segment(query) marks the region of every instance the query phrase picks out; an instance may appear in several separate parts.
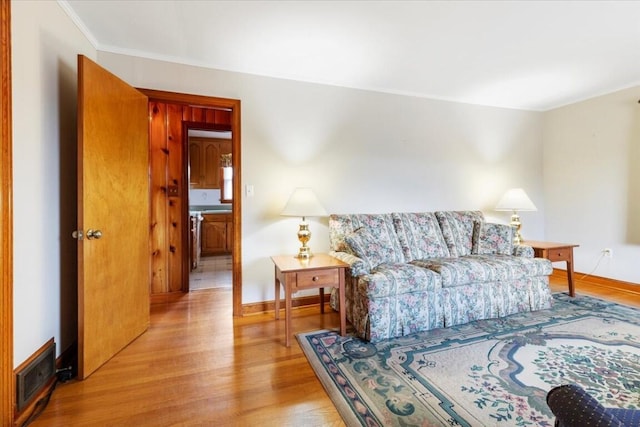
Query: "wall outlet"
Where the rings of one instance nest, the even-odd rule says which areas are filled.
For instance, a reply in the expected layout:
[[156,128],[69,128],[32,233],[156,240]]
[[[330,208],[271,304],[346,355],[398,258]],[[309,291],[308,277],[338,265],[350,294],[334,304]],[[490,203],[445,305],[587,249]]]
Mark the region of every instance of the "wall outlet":
[[604,248],[602,251],[604,257],[611,258],[613,258],[613,250],[610,248]]

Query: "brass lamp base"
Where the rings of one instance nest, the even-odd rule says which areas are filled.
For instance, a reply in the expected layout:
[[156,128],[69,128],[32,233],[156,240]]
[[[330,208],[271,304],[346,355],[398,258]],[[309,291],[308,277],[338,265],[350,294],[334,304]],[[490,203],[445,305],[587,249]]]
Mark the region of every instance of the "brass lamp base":
[[524,241],[520,233],[521,225],[520,218],[516,211],[513,211],[510,224],[513,229],[514,227],[514,234],[513,241],[514,245],[520,245]]
[[299,230],[297,234],[299,240],[302,244],[296,257],[300,259],[308,259],[313,256],[311,251],[307,244],[311,237],[311,232],[309,231],[308,224],[306,221],[305,217],[303,217],[300,226]]
[[298,253],[295,257],[299,259],[310,259],[313,255],[308,247],[304,246],[300,248]]

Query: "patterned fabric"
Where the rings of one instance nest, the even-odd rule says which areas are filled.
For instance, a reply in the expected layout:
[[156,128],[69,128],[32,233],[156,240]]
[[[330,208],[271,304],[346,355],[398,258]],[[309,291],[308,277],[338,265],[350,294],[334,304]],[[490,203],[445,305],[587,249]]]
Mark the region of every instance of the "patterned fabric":
[[368,311],[368,320],[363,331],[357,331],[360,336],[372,342],[376,342],[393,337],[409,335],[414,333],[443,327],[442,305],[440,301],[441,293],[437,292],[416,292],[372,299],[367,302],[366,307]]
[[351,315],[355,317],[366,318],[366,321],[358,321],[356,329],[359,335],[373,341],[409,334],[422,330],[440,327],[443,325],[439,290],[441,289],[439,275],[431,271],[408,264],[383,264],[377,268],[374,274],[361,276],[355,283],[355,297],[365,303],[351,310]]
[[[585,296],[570,297],[565,293],[553,294],[553,308],[437,329],[373,343],[349,335],[342,337],[335,331],[319,331],[297,334],[300,345],[348,426],[491,426],[552,427],[555,417],[545,400],[550,389],[566,383],[580,385],[612,414],[626,425],[638,426],[631,421],[640,408],[637,385],[640,381],[640,372],[637,368],[640,355],[640,310]],[[568,399],[560,398],[557,403],[560,408],[576,406]],[[584,417],[577,426],[586,427],[595,425]],[[622,418],[623,411],[630,416]]]
[[[386,262],[404,262],[404,260],[397,236],[394,228],[391,214],[346,214],[344,215],[332,214],[329,219],[330,243],[331,250],[339,252],[346,252],[358,256],[347,242],[347,236],[354,237],[353,233],[360,230],[359,233],[368,233],[376,239],[379,243],[378,250],[385,252],[383,257]],[[376,266],[369,266],[372,268]]]
[[[331,254],[348,263],[345,291],[346,315],[359,337],[373,341],[377,341],[442,327],[462,324],[475,320],[506,316],[510,314],[549,308],[553,302],[548,285],[548,276],[552,271],[551,261],[535,257],[531,246],[518,245],[507,251],[508,240],[503,227],[485,224],[481,212],[456,212],[331,215],[329,222]],[[484,224],[486,237],[474,242],[474,223]],[[338,310],[338,296],[335,288],[331,297],[331,306]],[[474,249],[490,254],[471,254]]]
[[619,408],[607,408],[607,412],[609,413],[622,422],[624,426],[640,427],[640,410],[636,409],[635,410]]
[[343,252],[330,251],[328,254],[350,265],[350,273],[354,276],[358,276],[366,274],[370,271],[368,264],[361,259],[349,253]]
[[532,247],[527,245],[514,245],[513,251],[513,255],[519,257],[533,258],[535,253]]
[[[569,385],[561,385],[550,390],[547,395],[547,404],[557,418],[557,425],[561,427],[581,427],[585,426],[596,427],[607,427],[614,426],[619,427],[640,426],[640,410],[620,409],[611,409],[603,407],[595,398],[590,395],[578,385],[571,384]],[[629,419],[623,423],[618,416]],[[633,420],[635,417],[635,424]]]
[[513,314],[529,311],[535,311],[552,307],[553,298],[548,286],[548,276],[543,276],[503,282],[474,283],[462,286],[443,288],[442,297],[444,322],[447,327],[468,323],[472,321],[502,317]]
[[450,256],[455,257],[468,255],[472,253],[472,242],[474,226],[475,221],[481,222],[485,220],[481,211],[437,211],[435,215],[440,225],[443,236],[450,252]]
[[388,262],[393,262],[398,261],[397,253],[391,241],[391,237],[385,232],[375,235],[366,228],[360,228],[351,233],[346,235],[344,239],[348,247],[348,251],[356,256],[366,263],[369,271],[381,264]]
[[373,274],[361,276],[358,282],[358,291],[366,297],[371,298],[423,291],[435,292],[441,289],[441,276],[433,271],[410,264],[385,264],[381,265],[375,269]]
[[459,286],[479,282],[492,282],[521,279],[532,276],[549,275],[552,271],[552,265],[549,260],[540,258],[522,258],[509,255],[471,255],[457,258],[440,258],[411,261],[414,265],[433,270],[442,276],[442,287]]
[[[374,233],[385,233],[391,236],[395,236],[395,232],[391,214],[331,214],[329,218],[329,229],[330,249],[334,251],[343,252],[347,252],[348,246],[345,242],[345,236],[361,228],[366,229]],[[393,243],[395,248],[399,249],[399,244],[396,237]]]
[[474,225],[472,253],[483,255],[499,254],[504,255],[513,255],[513,237],[514,229],[509,225],[481,222],[475,221]]
[[421,259],[439,257],[449,257],[449,252],[440,229],[440,227],[434,214],[429,212],[423,213],[393,213],[392,216],[394,225],[406,263],[416,259]]

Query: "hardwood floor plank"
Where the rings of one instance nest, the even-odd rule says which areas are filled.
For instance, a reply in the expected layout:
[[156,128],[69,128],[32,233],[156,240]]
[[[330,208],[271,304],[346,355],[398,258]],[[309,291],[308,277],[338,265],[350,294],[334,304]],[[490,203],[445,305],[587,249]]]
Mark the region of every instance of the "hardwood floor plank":
[[[344,425],[295,340],[290,348],[284,347],[284,320],[275,321],[272,312],[233,319],[231,291],[227,289],[212,289],[188,293],[177,302],[152,306],[151,328],[86,380],[59,385],[46,409],[31,426],[110,425],[160,426],[172,425]],[[339,327],[339,315],[330,311],[321,316],[318,306],[293,310],[293,332]]]
[[[118,354],[85,381],[75,381],[58,385],[46,409],[31,425],[36,426],[120,426],[265,425],[344,426],[340,416],[309,365],[296,340],[292,339],[290,349],[284,346],[284,316],[276,322],[272,312],[233,318],[231,289],[211,289],[191,292],[171,303],[152,305],[150,329]],[[322,316],[317,305],[293,310],[293,332],[339,328],[339,315],[327,309]],[[640,293],[611,288],[585,280],[577,280],[576,293],[594,296],[640,308]],[[566,276],[556,272],[550,279],[553,292],[567,291]]]

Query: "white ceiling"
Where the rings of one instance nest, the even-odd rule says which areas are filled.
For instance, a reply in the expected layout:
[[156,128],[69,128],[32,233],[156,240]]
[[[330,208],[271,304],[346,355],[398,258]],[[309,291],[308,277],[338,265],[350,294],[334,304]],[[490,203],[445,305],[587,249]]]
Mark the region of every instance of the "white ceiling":
[[238,72],[392,93],[511,108],[542,111],[640,84],[640,1],[243,1],[133,0],[121,1],[58,0],[98,50],[133,55]]

